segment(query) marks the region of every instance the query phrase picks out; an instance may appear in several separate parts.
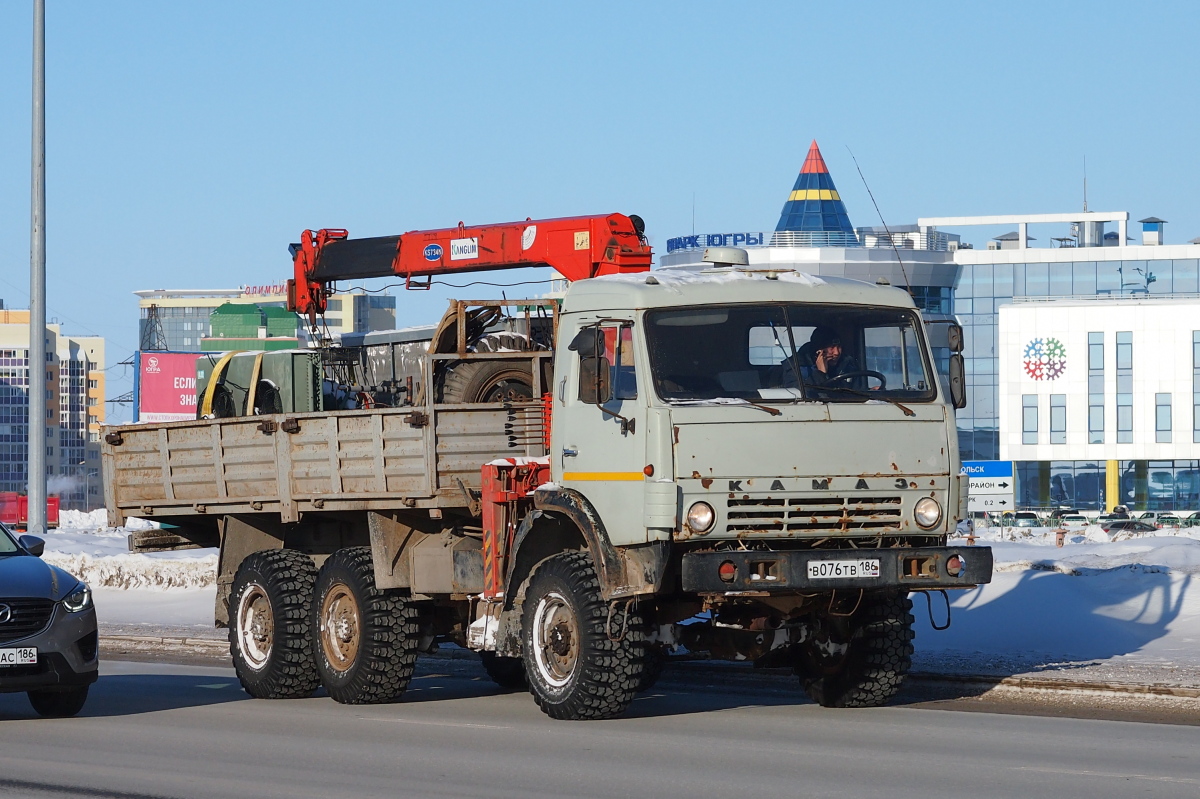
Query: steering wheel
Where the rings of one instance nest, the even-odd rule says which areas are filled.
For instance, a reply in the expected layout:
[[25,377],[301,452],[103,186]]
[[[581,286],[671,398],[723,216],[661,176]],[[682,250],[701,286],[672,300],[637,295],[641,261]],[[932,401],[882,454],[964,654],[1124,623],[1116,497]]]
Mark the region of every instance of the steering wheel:
[[[858,370],[837,375],[827,380],[825,384],[827,386],[842,381],[847,381],[850,379],[863,376],[876,378],[880,383],[879,390],[886,390],[886,379],[885,375],[877,371],[871,370]],[[820,385],[815,388],[820,388]]]

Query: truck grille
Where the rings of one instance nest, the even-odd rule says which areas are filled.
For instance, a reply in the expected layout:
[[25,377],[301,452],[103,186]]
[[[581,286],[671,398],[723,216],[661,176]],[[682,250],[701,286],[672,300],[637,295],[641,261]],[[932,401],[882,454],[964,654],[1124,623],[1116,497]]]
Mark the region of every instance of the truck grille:
[[732,532],[752,531],[777,532],[876,530],[899,529],[902,524],[902,508],[901,497],[853,497],[775,498],[747,498],[727,500],[727,529]]
[[0,622],[0,644],[22,639],[40,632],[48,626],[54,609],[54,602],[48,599],[1,599],[0,605],[7,605],[11,611],[11,618],[6,622]]

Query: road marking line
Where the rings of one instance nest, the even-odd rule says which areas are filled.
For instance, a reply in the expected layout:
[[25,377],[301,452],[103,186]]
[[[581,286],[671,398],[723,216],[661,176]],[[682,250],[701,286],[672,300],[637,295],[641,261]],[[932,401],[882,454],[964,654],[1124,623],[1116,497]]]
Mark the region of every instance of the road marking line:
[[1014,767],[1014,770],[1083,776],[1089,776],[1105,778],[1135,779],[1184,784],[1200,784],[1200,779],[1188,778],[1180,778],[1161,776],[1134,774],[1111,773],[1086,770],[1073,770],[1058,768]]
[[510,730],[514,727],[508,726],[468,723],[444,722],[407,719],[389,718],[378,718],[364,717],[360,716],[359,718],[365,720],[382,722],[433,726],[467,728],[491,729],[502,730]]

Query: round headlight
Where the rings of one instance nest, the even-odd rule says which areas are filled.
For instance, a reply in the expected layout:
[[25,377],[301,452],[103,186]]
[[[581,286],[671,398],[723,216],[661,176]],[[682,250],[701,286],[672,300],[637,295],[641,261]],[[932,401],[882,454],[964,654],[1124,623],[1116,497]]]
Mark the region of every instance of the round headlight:
[[916,504],[914,510],[914,516],[918,525],[923,528],[931,528],[938,524],[942,515],[942,510],[938,502],[934,498],[926,497],[919,500]]
[[79,612],[87,609],[92,606],[92,597],[90,589],[86,584],[80,583],[72,593],[62,600],[64,608],[71,612]]
[[712,507],[708,503],[700,501],[693,504],[689,509],[687,513],[686,520],[687,527],[692,531],[696,533],[703,533],[711,529],[715,521],[715,513]]

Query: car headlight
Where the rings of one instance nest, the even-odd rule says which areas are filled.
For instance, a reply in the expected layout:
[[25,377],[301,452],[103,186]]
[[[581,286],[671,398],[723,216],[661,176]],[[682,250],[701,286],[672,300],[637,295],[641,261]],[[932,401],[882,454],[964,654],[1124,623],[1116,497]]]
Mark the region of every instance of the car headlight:
[[86,584],[80,583],[75,590],[61,601],[65,609],[71,612],[79,612],[92,607],[92,595],[90,589]]
[[942,512],[941,505],[934,499],[929,497],[925,497],[917,501],[914,510],[914,516],[917,523],[920,527],[928,529],[934,527],[941,520]]
[[695,533],[703,533],[711,529],[715,521],[715,513],[712,507],[708,503],[700,501],[693,504],[689,509],[686,516],[686,523],[688,528]]

